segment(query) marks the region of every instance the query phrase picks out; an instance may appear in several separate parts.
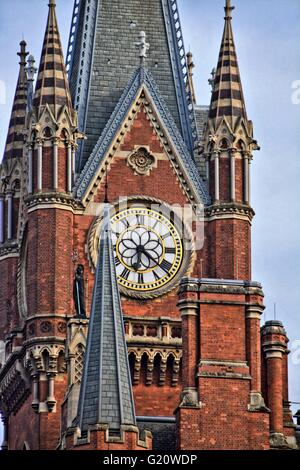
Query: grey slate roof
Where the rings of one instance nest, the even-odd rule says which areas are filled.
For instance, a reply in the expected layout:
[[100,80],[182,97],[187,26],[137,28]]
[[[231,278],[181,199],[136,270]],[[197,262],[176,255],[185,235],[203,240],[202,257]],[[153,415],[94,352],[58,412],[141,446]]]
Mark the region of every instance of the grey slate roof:
[[186,89],[186,68],[184,48],[177,8],[177,0],[77,0],[74,5],[74,9],[67,60],[72,97],[75,108],[78,112],[80,130],[86,134],[87,139],[83,144],[82,152],[78,164],[78,172],[83,168],[118,101],[131,75],[139,64],[139,58],[135,46],[140,30],[145,31],[150,48],[147,61],[148,67],[152,73],[175,121],[189,149],[193,149],[193,114],[188,108],[188,101]]
[[98,169],[105,155],[133,102],[143,86],[153,102],[165,128],[168,132],[173,143],[176,148],[183,167],[186,171],[190,181],[193,185],[197,194],[204,205],[210,205],[210,199],[207,186],[202,179],[193,158],[190,153],[175,123],[171,114],[168,110],[167,106],[155,83],[154,79],[149,71],[143,67],[139,67],[135,72],[130,80],[100,137],[95,147],[77,181],[75,190],[78,197],[82,198],[85,192]]
[[111,239],[108,207],[105,206],[103,225],[100,238],[98,263],[95,280],[93,298],[83,376],[81,386],[77,417],[77,424],[82,431],[86,431],[89,426],[99,424],[108,424],[110,430],[119,431],[121,425],[135,425],[136,423],[129,367],[121,306],[114,260],[114,252]]

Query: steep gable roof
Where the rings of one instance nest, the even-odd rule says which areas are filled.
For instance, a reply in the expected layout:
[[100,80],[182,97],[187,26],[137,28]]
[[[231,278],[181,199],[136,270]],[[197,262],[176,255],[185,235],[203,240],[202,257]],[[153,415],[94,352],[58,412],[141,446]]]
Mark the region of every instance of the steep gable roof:
[[197,199],[205,205],[211,204],[207,186],[201,178],[194,161],[169,111],[163,98],[160,93],[150,72],[142,66],[137,69],[129,82],[99,139],[82,172],[77,181],[75,190],[78,197],[83,199],[108,152],[116,136],[121,129],[125,119],[131,108],[137,99],[144,93],[146,98],[151,101],[151,104],[160,122],[163,131],[168,139],[169,145],[173,147],[178,162],[184,172],[189,183],[192,187]]

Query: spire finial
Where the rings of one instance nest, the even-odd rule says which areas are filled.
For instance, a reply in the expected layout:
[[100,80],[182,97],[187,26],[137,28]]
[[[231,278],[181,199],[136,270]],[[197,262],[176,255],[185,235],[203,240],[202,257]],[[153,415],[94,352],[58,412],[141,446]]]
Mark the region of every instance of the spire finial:
[[56,7],[56,0],[49,0],[49,4],[48,5],[51,9],[51,7],[54,8]]
[[141,63],[141,65],[144,65],[145,61],[145,59],[147,56],[147,51],[149,50],[150,46],[150,44],[146,42],[146,33],[143,31],[141,31],[139,35],[139,42],[135,43],[136,46],[139,50],[139,55]]
[[28,54],[28,52],[26,50],[27,43],[23,40],[20,43],[20,52],[17,53],[20,58],[20,65],[25,67],[26,63],[26,58]]
[[232,14],[231,16],[232,11],[236,8],[235,7],[231,5],[231,0],[226,0],[226,4],[224,8],[225,12],[225,20],[229,19],[230,21],[232,18]]

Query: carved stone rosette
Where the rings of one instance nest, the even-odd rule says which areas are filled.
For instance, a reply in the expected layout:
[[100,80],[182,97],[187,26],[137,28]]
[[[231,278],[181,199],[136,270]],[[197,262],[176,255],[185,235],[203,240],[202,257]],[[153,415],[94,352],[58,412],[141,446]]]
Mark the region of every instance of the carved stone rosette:
[[132,168],[135,174],[140,175],[149,175],[154,166],[156,161],[154,156],[144,147],[139,147],[135,152],[130,155],[127,160],[127,164]]

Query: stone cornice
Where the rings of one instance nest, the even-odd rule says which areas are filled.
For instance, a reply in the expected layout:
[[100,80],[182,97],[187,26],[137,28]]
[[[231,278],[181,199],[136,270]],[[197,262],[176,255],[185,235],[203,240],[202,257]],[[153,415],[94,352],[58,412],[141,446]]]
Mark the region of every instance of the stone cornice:
[[53,208],[59,208],[63,210],[68,210],[74,212],[83,213],[84,208],[80,200],[76,199],[71,195],[63,193],[38,193],[28,197],[25,201],[26,206],[29,213],[38,210]]
[[254,210],[250,206],[242,204],[232,203],[218,203],[220,204],[215,204],[205,208],[205,218],[210,221],[215,219],[226,218],[236,218],[250,221],[251,222],[255,214]]

